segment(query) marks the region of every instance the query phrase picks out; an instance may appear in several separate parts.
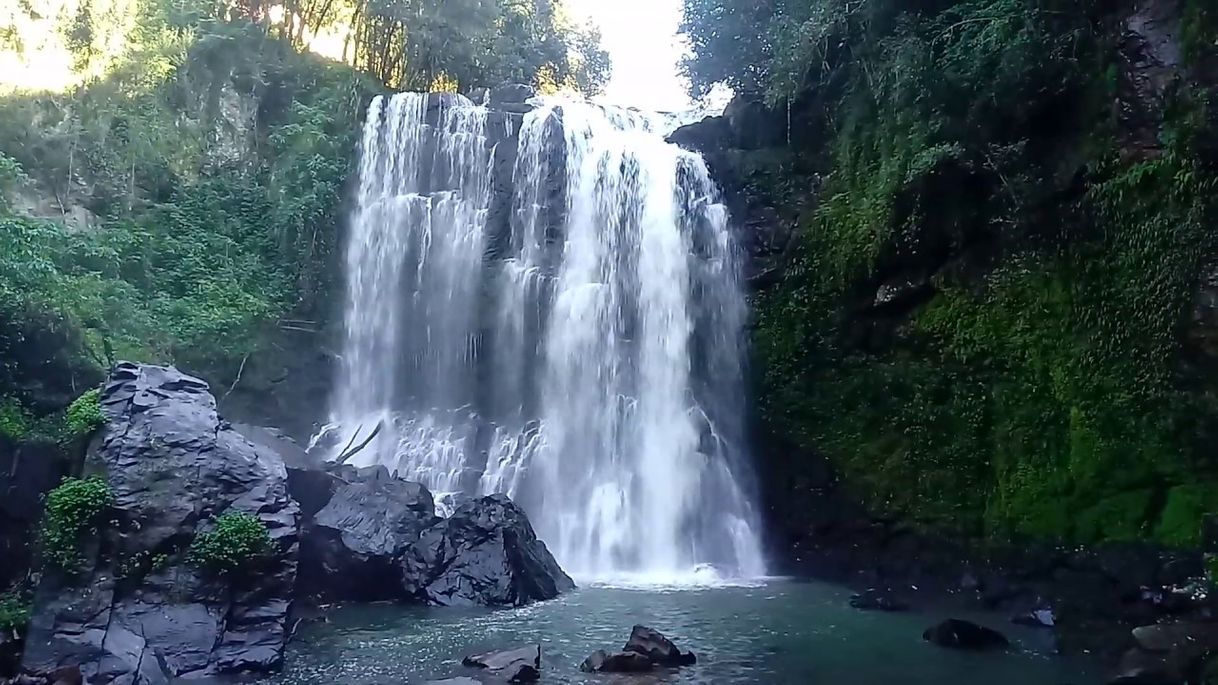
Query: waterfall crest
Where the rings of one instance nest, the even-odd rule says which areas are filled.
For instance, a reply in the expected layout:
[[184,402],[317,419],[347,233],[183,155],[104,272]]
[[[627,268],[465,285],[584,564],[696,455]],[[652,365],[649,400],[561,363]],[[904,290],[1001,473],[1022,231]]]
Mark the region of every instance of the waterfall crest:
[[345,338],[329,425],[318,438],[336,455],[376,434],[350,461],[361,465],[380,463],[432,489],[442,510],[471,495],[505,492],[521,503],[560,562],[576,577],[596,579],[633,574],[661,581],[679,580],[703,564],[740,577],[764,574],[743,429],[742,335],[746,314],[737,251],[717,191],[700,156],[665,142],[644,115],[577,102],[545,104],[521,116],[474,105],[461,96],[405,93],[372,101],[362,139],[358,195],[346,248]]

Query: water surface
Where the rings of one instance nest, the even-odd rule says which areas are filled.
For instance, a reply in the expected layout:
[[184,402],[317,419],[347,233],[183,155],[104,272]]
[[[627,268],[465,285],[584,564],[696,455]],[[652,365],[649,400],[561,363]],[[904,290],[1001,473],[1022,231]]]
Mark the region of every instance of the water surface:
[[[462,655],[538,642],[543,649],[542,682],[572,684],[683,683],[734,684],[919,685],[1094,685],[1101,682],[1082,661],[1050,655],[1052,640],[1049,632],[1009,625],[999,616],[952,615],[978,620],[1004,632],[1017,647],[1008,652],[979,654],[947,650],[922,642],[921,633],[930,623],[948,616],[948,612],[920,611],[898,614],[863,613],[848,606],[849,592],[836,586],[775,580],[746,587],[662,588],[584,587],[555,600],[516,610],[450,609],[381,605],[345,608],[332,612],[329,623],[306,626],[290,648],[287,670],[271,682],[296,685],[383,685],[424,682],[431,678],[477,674],[460,666]],[[695,667],[642,677],[595,675],[578,672],[579,661],[597,648],[620,649],[635,622],[655,627],[700,656]]]

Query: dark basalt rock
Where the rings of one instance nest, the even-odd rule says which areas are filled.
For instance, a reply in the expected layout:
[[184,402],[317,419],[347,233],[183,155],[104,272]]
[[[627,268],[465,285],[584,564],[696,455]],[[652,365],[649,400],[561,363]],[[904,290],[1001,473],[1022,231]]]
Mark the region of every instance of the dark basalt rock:
[[515,649],[468,656],[463,659],[463,665],[475,668],[484,668],[510,683],[519,683],[534,682],[540,679],[541,650],[539,644]]
[[924,640],[943,647],[970,650],[1004,649],[1010,645],[1008,639],[997,631],[971,622],[959,619],[948,619],[926,630],[923,635]]
[[[177,676],[272,670],[282,664],[287,618],[296,573],[298,508],[288,495],[286,468],[276,452],[253,444],[220,419],[206,383],[170,368],[123,363],[114,368],[100,400],[107,423],[92,442],[84,472],[104,476],[114,496],[111,511],[97,538],[82,541],[84,564],[76,575],[48,572],[36,592],[23,663],[26,672],[43,673],[78,664],[88,683],[134,685],[165,683]],[[249,512],[265,524],[273,544],[255,568],[222,575],[198,569],[185,558],[191,541],[225,511]],[[155,556],[165,558],[163,565],[150,563]]]
[[623,649],[627,652],[633,652],[641,654],[657,665],[668,667],[691,665],[696,663],[696,656],[691,652],[681,652],[673,642],[659,632],[645,626],[635,625]]
[[[353,480],[338,485],[327,503],[313,517],[302,538],[301,557],[301,590],[324,600],[370,601],[405,598],[407,594],[400,583],[399,560],[418,540],[422,532],[439,521],[431,494],[422,485],[394,478],[382,465],[356,471]],[[295,478],[302,487],[308,483],[321,490],[321,477],[314,477],[311,482],[302,475]]]
[[418,543],[401,559],[402,586],[431,603],[441,605],[477,605],[520,606],[534,601],[548,599],[574,587],[574,583],[561,569],[542,541],[537,538],[524,512],[505,495],[491,495],[464,504],[449,518],[441,521],[423,533]]
[[29,569],[34,538],[43,507],[42,498],[68,474],[69,464],[58,445],[49,441],[13,442],[0,435],[0,560],[0,591],[24,577]]
[[1203,663],[1203,653],[1183,653],[1157,654],[1134,648],[1129,650],[1123,655],[1117,668],[1107,682],[1111,685],[1181,685],[1191,682],[1201,682],[1194,679]]
[[888,591],[873,588],[854,595],[849,600],[850,606],[857,609],[887,612],[899,612],[908,610],[909,606],[894,594]]
[[1011,619],[1012,623],[1032,627],[1044,627],[1049,628],[1054,627],[1056,623],[1056,619],[1052,609],[1043,608],[1016,614]]
[[1132,630],[1132,636],[1141,649],[1152,652],[1171,652],[1183,649],[1196,648],[1204,650],[1218,650],[1218,624],[1195,622],[1176,622],[1150,625],[1138,627]]
[[644,673],[655,669],[655,663],[644,655],[637,652],[618,652],[610,653],[603,650],[598,650],[590,655],[581,663],[580,670],[585,672],[604,673]]
[[517,83],[515,84],[505,84],[494,87],[490,91],[488,101],[490,105],[495,106],[521,104],[525,102],[536,95],[536,91],[532,86]]

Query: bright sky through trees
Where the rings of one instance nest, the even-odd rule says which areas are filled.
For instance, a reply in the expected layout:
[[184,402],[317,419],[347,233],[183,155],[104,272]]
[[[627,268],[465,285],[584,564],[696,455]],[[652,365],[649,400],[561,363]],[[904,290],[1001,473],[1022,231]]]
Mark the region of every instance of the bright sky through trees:
[[575,16],[589,17],[601,27],[603,45],[609,52],[615,68],[603,98],[610,103],[660,111],[682,110],[689,106],[684,80],[678,76],[678,62],[686,49],[684,43],[677,35],[681,14],[681,0],[567,0],[568,7]]

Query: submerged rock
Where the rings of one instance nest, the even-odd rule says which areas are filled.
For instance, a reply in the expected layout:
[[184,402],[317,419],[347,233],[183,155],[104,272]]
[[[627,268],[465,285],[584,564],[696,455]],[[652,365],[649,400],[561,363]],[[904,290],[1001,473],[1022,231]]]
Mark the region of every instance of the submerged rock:
[[621,652],[610,652],[599,650],[588,656],[580,665],[581,670],[587,672],[637,673],[649,671],[657,667],[678,667],[696,664],[696,656],[691,652],[683,652],[668,638],[656,630],[636,624]]
[[1006,637],[997,631],[968,621],[953,618],[944,621],[926,630],[923,635],[924,640],[943,647],[960,649],[973,650],[1001,649],[1009,646],[1009,642]]
[[[114,500],[97,538],[81,540],[81,565],[71,573],[49,570],[36,593],[23,662],[23,669],[39,674],[78,664],[88,683],[160,684],[182,675],[272,670],[281,664],[287,632],[287,617],[297,570],[297,506],[288,495],[286,469],[277,452],[251,443],[220,419],[207,384],[173,368],[121,363],[114,368],[100,399],[106,425],[92,442],[84,472],[105,478]],[[186,558],[190,543],[219,515],[231,511],[250,513],[267,529],[271,544],[252,568],[222,574],[198,568]]]
[[851,607],[862,610],[870,610],[886,612],[899,612],[908,610],[909,606],[887,590],[869,589],[864,592],[853,595],[849,601]]
[[476,668],[484,668],[510,683],[519,683],[534,682],[540,679],[541,645],[532,645],[527,647],[468,656],[463,659],[463,665]]
[[1030,611],[1014,615],[1011,620],[1014,624],[1034,627],[1054,627],[1056,621],[1054,613],[1051,609],[1036,609]]
[[696,663],[696,656],[691,652],[681,652],[673,642],[659,632],[645,626],[635,625],[623,651],[642,654],[658,666],[684,666]]
[[401,565],[403,586],[432,604],[442,605],[522,606],[533,601],[550,599],[574,587],[574,583],[559,566],[543,542],[539,540],[523,511],[505,495],[492,495],[468,502],[457,509],[450,518],[445,519],[423,532],[418,543],[404,557]]
[[642,673],[650,671],[655,667],[655,663],[643,654],[636,652],[616,652],[610,653],[603,650],[598,650],[590,655],[581,663],[580,670],[586,672],[623,673]]

